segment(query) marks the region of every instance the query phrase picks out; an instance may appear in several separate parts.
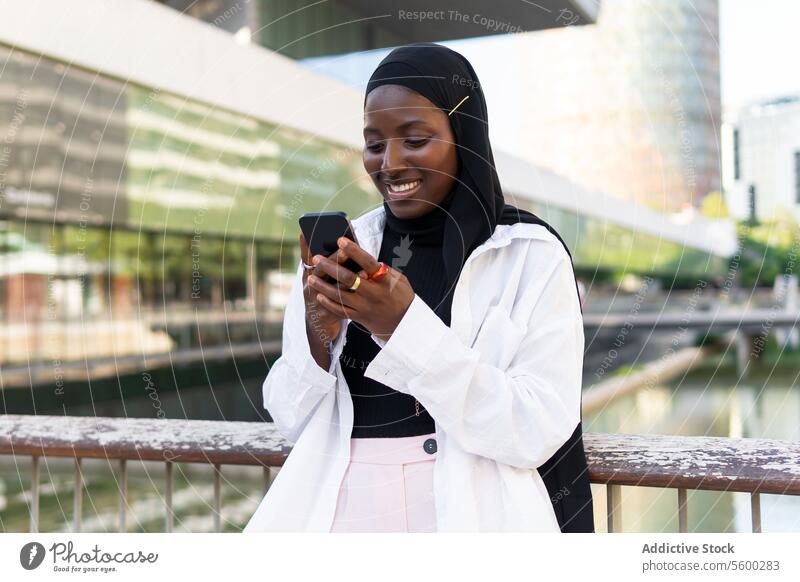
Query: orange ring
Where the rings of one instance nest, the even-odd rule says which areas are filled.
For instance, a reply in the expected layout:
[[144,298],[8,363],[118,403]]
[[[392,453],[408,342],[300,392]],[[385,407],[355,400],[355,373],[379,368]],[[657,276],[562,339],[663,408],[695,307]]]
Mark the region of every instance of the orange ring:
[[379,281],[385,277],[388,272],[389,268],[387,264],[383,262],[380,262],[380,266],[378,270],[372,274],[367,277],[368,280]]

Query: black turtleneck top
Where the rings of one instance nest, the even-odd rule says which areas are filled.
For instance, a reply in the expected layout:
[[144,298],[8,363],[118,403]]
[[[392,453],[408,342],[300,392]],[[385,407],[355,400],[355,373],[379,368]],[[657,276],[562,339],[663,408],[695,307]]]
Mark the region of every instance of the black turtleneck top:
[[[381,349],[371,337],[370,332],[352,320],[347,329],[347,339],[340,358],[341,368],[350,390],[354,409],[354,423],[351,438],[364,438],[416,436],[435,432],[434,420],[420,402],[416,416],[416,399],[364,376],[365,369]],[[415,293],[433,310],[445,294],[444,262],[442,252],[447,202],[425,215],[410,219],[400,219],[392,214],[385,201],[386,223],[378,259],[407,276]]]

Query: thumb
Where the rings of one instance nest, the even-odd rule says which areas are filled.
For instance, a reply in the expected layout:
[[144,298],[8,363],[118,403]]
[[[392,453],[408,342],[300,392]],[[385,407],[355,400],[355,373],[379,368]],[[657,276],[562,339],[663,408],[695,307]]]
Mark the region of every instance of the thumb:
[[301,256],[304,263],[310,264],[311,258],[311,254],[307,242],[301,230],[299,237],[301,252]]

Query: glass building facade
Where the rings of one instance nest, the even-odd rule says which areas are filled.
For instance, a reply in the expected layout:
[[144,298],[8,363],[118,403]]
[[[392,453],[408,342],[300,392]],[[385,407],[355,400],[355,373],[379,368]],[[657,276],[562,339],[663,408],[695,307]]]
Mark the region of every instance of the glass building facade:
[[360,153],[284,127],[79,69],[39,56],[0,47],[0,57],[6,65],[0,83],[0,117],[3,121],[0,176],[0,364],[147,353],[279,337],[281,313],[299,257],[297,220],[302,213],[332,207],[354,217],[379,201],[362,169]]

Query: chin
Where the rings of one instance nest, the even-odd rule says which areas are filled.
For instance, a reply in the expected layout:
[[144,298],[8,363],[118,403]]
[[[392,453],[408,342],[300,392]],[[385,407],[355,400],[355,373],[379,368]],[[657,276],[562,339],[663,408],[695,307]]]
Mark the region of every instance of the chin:
[[423,215],[429,211],[425,209],[430,205],[415,198],[412,198],[404,200],[394,200],[386,199],[386,201],[393,214],[399,218],[412,218]]

